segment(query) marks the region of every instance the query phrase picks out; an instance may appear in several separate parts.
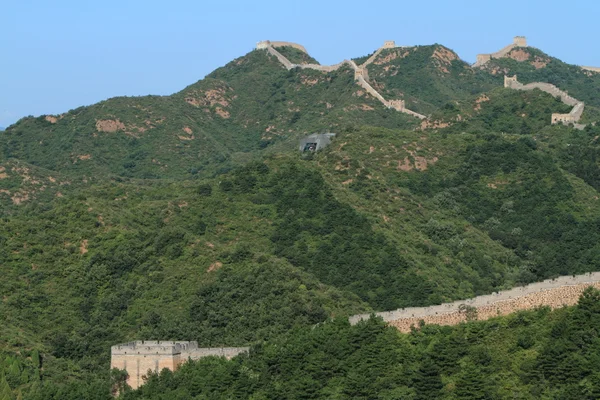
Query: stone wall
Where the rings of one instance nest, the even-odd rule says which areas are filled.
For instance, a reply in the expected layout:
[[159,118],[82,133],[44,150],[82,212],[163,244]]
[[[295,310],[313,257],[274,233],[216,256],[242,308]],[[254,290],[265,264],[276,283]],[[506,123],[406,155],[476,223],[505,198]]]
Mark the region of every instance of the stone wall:
[[[393,326],[404,332],[409,332],[411,326],[418,326],[420,319],[430,324],[453,325],[466,321],[466,314],[460,310],[463,305],[477,308],[477,318],[483,320],[500,315],[505,315],[516,311],[529,309],[541,306],[548,306],[554,308],[576,304],[580,295],[586,287],[593,286],[600,289],[600,271],[583,275],[562,277],[552,280],[548,280],[509,290],[465,300],[428,307],[417,307],[401,309],[393,311],[374,313]],[[364,319],[370,318],[370,314],[361,314],[350,317],[350,323],[355,324]]]
[[525,85],[517,81],[517,77],[516,75],[512,77],[504,76],[504,87],[519,90],[529,90],[538,89],[550,94],[555,97],[559,97],[562,102],[573,107],[573,109],[567,114],[562,114],[556,113],[552,114],[551,121],[552,124],[559,124],[557,123],[569,124],[573,123],[577,129],[583,129],[586,125],[577,124],[581,117],[585,107],[585,104],[571,96],[566,92],[561,90],[552,84],[540,82],[534,82]]
[[598,67],[581,66],[582,69],[589,71],[600,73],[600,68]]
[[517,47],[527,47],[527,42],[526,37],[522,36],[515,36],[512,43],[506,46],[500,50],[494,53],[488,54],[478,54],[477,56],[476,63],[472,65],[475,67],[482,66],[494,58],[502,58],[506,56],[512,50]]
[[[345,60],[340,63],[330,66],[325,66],[313,64],[293,64],[283,55],[275,49],[276,45],[291,45],[287,42],[276,42],[265,41],[257,43],[256,49],[266,49],[268,53],[276,57],[283,66],[289,70],[296,68],[305,69],[311,69],[323,72],[332,72],[346,65],[350,66],[354,71],[355,82],[365,90],[369,94],[374,97],[387,107],[420,119],[425,119],[426,116],[407,109],[405,107],[404,102],[400,103],[400,100],[394,100],[388,101],[370,85],[369,81],[367,66],[374,61],[376,57],[380,54],[384,47],[379,49],[364,63],[359,68],[353,60]],[[395,47],[395,42],[391,41],[385,41],[384,46],[391,46]]]
[[127,383],[131,388],[136,389],[144,383],[144,378],[149,371],[158,372],[165,368],[174,371],[182,363],[190,359],[195,360],[209,356],[217,356],[231,358],[249,350],[249,347],[237,348],[199,348],[197,342],[193,341],[135,341],[117,345],[111,347],[111,369],[116,368],[127,371],[128,376]]
[[259,49],[265,49],[269,47],[292,47],[301,51],[305,53],[305,54],[309,54],[308,53],[304,46],[301,45],[296,43],[291,42],[277,41],[272,41],[266,40],[268,41],[264,41],[258,42],[256,48]]

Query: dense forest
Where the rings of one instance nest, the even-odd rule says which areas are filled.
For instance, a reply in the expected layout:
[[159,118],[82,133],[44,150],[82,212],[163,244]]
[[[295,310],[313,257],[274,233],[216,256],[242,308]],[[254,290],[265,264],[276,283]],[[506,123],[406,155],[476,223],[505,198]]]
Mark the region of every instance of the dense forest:
[[[588,288],[581,297],[578,306],[552,311],[544,307],[486,321],[471,321],[454,327],[422,326],[409,334],[401,334],[376,319],[364,321],[355,326],[340,318],[326,321],[315,326],[294,329],[284,336],[264,344],[254,346],[249,353],[228,361],[222,358],[212,357],[186,362],[175,372],[165,369],[158,374],[150,373],[146,384],[134,392],[123,386],[123,376],[116,370],[103,382],[74,383],[61,389],[43,383],[36,386],[27,397],[33,399],[110,399],[112,391],[121,389],[122,399],[226,399],[235,398],[268,399],[332,398],[339,399],[561,399],[597,399],[600,394],[600,307],[600,291]],[[19,381],[18,364],[13,364],[6,379]],[[33,372],[23,369],[22,375]]]
[[[578,306],[552,311],[544,308],[486,321],[474,321],[455,327],[424,326],[404,335],[375,319],[350,327],[348,315],[464,299],[554,277],[600,270],[600,127],[590,124],[583,130],[549,123],[551,113],[569,111],[565,105],[541,91],[521,92],[503,88],[496,67],[518,73],[520,81],[544,80],[546,71],[512,59],[498,60],[482,69],[473,69],[440,44],[382,51],[370,72],[373,85],[387,95],[405,99],[432,117],[424,122],[386,108],[355,86],[350,68],[328,73],[306,70],[286,70],[265,52],[251,51],[173,96],[120,97],[55,116],[26,117],[0,134],[0,337],[0,399],[108,399],[119,390],[125,399],[284,398],[475,398],[597,398],[600,391],[597,291],[586,291]],[[213,358],[187,363],[177,372],[162,371],[136,392],[125,388],[123,371],[109,371],[110,345],[138,339],[197,340],[200,346],[251,346],[251,353],[229,361]],[[531,49],[531,57],[546,58],[555,84],[586,100],[586,121],[598,121],[597,78]],[[331,145],[318,153],[298,153],[297,142],[304,134],[329,131],[336,132]],[[315,62],[311,57],[292,48],[280,50],[297,62]]]

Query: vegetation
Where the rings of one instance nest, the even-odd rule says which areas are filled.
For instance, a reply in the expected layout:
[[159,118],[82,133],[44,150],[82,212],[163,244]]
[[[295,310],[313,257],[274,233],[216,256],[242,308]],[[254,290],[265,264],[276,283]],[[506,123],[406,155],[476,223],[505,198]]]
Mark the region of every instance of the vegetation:
[[276,50],[288,59],[291,63],[296,64],[318,64],[320,63],[309,55],[293,47],[287,46],[283,46],[281,47],[277,47]]
[[[372,398],[375,392],[382,398],[591,398],[597,395],[596,292],[588,292],[578,307],[552,312],[543,309],[486,322],[472,322],[452,329],[429,326],[404,336],[374,320],[350,328],[347,315],[463,299],[551,277],[600,270],[599,127],[589,125],[584,131],[549,124],[551,112],[569,112],[566,106],[541,91],[521,92],[503,89],[492,69],[473,70],[441,45],[384,50],[370,69],[371,80],[389,98],[407,98],[410,108],[432,113],[432,119],[415,130],[421,121],[382,106],[359,89],[349,67],[330,73],[286,69],[263,51],[252,51],[173,96],[111,99],[58,116],[25,117],[0,135],[0,315],[0,399],[106,399],[124,383],[123,373],[109,371],[109,346],[134,339],[198,340],[201,346],[254,345],[251,354],[232,361],[208,359],[151,378],[148,385],[124,398]],[[297,137],[324,130],[337,133],[330,147],[316,154],[297,154]],[[293,48],[281,48],[290,57],[305,57]],[[583,78],[575,75],[569,81],[576,89]],[[595,80],[586,92],[591,100]],[[464,310],[475,321],[474,310]]]
[[324,323],[316,327],[300,329],[285,339],[253,348],[249,356],[241,356],[231,361],[213,358],[187,363],[174,373],[165,369],[158,375],[152,374],[142,389],[124,394],[123,399],[200,398],[226,399],[231,398],[293,399],[301,398],[379,399],[497,399],[512,398],[535,399],[596,399],[600,394],[598,356],[600,321],[600,292],[592,289],[583,293],[578,306],[552,312],[544,308],[482,322],[475,321],[452,327],[425,326],[410,334],[401,334],[374,319],[352,326],[340,319]]
[[[522,61],[518,61],[512,58],[492,59],[486,66],[486,70],[491,71],[497,69],[505,70],[507,75],[517,75],[520,82],[524,83],[537,82],[547,82],[567,91],[572,96],[586,103],[586,106],[600,107],[600,74],[582,70],[579,66],[567,64],[544,53],[538,49],[528,47],[525,49],[521,49],[527,56],[526,60]],[[510,53],[514,53],[519,50],[514,50]]]
[[448,102],[465,100],[477,94],[485,92],[502,85],[501,81],[485,72],[472,68],[450,49],[437,45],[389,49],[383,50],[374,62],[368,67],[370,79],[375,82],[375,86],[382,89],[383,96],[387,98],[405,98],[407,108],[423,114],[429,114],[445,106]]

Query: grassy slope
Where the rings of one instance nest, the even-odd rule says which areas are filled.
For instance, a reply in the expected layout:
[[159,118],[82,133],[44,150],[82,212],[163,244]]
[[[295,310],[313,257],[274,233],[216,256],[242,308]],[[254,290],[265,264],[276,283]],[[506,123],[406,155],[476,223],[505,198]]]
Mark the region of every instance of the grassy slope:
[[288,46],[284,46],[280,47],[277,47],[277,51],[286,57],[291,63],[296,64],[319,64],[319,62],[308,54],[305,53],[295,48]]

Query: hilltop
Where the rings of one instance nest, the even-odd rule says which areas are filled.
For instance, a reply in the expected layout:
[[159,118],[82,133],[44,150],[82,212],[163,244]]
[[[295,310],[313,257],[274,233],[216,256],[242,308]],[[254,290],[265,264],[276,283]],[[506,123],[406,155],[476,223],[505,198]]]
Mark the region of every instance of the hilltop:
[[[201,346],[254,346],[257,358],[229,363],[211,360],[199,364],[250,371],[264,361],[262,350],[277,357],[276,347],[314,338],[307,327],[355,314],[450,302],[560,276],[599,271],[600,185],[598,107],[599,74],[557,61],[533,48],[511,48],[506,57],[491,58],[483,65],[469,65],[444,45],[398,47],[390,41],[373,53],[330,66],[321,65],[302,48],[272,42],[263,49],[253,50],[171,96],[119,97],[57,115],[23,119],[0,134],[0,257],[2,267],[0,349],[6,362],[0,364],[10,389],[21,389],[27,398],[66,398],[64,393],[109,393],[111,378],[108,372],[109,345],[136,339],[198,340]],[[313,334],[327,336],[333,328],[352,344],[356,337],[392,340],[391,348],[422,354],[427,346],[409,349],[396,342],[446,341],[526,318],[549,331],[556,318],[568,319],[573,311],[560,310],[548,315],[541,311],[490,322],[399,336],[374,321],[357,328],[326,324]],[[554,113],[569,113],[572,107],[542,90],[520,91],[504,85],[504,75],[517,75],[520,83],[549,82],[585,103],[583,131],[551,121]],[[527,343],[528,323],[506,335],[520,341],[520,355],[530,361],[550,351],[546,337]],[[312,132],[336,132],[333,143],[321,152],[299,154],[297,140]],[[465,362],[484,355],[476,345],[446,362]],[[442,364],[448,390],[464,376]],[[512,338],[497,345],[513,348]],[[532,363],[518,364],[530,373]],[[335,383],[321,393],[337,391]],[[543,68],[537,57],[548,57]],[[152,390],[164,390],[162,380]]]
[[[591,123],[600,118],[600,74],[566,64],[530,47],[515,47],[502,58],[492,59],[483,66],[470,66],[451,50],[441,45],[398,47],[391,41],[376,52],[332,67],[322,66],[301,48],[285,44],[277,47],[277,56],[289,57],[300,67],[287,70],[278,58],[263,49],[255,50],[214,71],[204,79],[170,96],[125,97],[110,99],[88,107],[82,107],[62,114],[23,119],[6,130],[0,143],[4,159],[16,158],[41,167],[88,178],[99,175],[141,178],[190,178],[209,175],[275,149],[314,131],[340,131],[355,126],[368,125],[396,129],[414,129],[422,123],[408,114],[394,112],[394,108],[410,110],[429,118],[423,127],[434,127],[469,118],[468,105],[489,97],[488,93],[502,87],[504,75],[518,75],[520,82],[527,83],[537,81],[551,83],[586,103],[582,122]],[[393,102],[383,106],[377,96]]]

